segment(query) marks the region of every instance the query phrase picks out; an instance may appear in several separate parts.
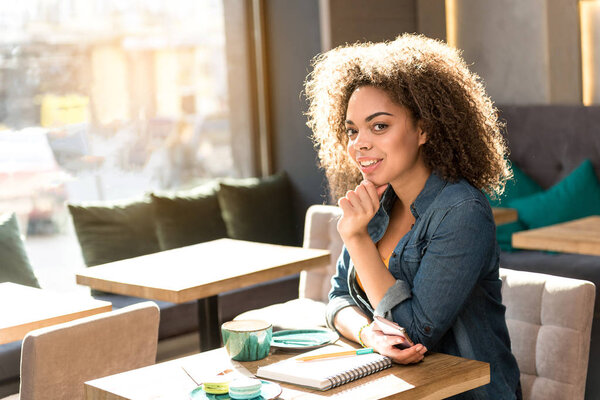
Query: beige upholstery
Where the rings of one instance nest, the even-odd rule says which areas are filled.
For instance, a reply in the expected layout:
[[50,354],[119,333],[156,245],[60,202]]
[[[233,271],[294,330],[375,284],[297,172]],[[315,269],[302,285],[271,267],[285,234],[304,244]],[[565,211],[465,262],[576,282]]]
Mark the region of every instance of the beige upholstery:
[[84,382],[109,375],[154,364],[156,356],[159,316],[159,309],[154,302],[143,302],[111,312],[104,313],[33,331],[27,334],[23,341],[21,363],[21,385],[20,400],[62,399],[69,400],[84,399]]
[[331,261],[326,268],[303,271],[300,276],[299,293],[299,298],[283,303],[276,304],[259,309],[248,311],[239,315],[234,319],[261,319],[271,322],[276,330],[285,329],[298,329],[325,326],[325,311],[329,290],[331,286],[330,280],[334,273],[337,259],[341,252],[343,243],[337,231],[337,222],[342,213],[340,207],[325,205],[313,205],[306,212],[303,247],[330,250],[331,254]]
[[592,282],[542,274],[505,269],[501,269],[503,303],[507,306],[506,317],[512,344],[512,349],[520,368],[523,398],[532,400],[553,399],[575,400],[584,398],[595,293],[595,286]]

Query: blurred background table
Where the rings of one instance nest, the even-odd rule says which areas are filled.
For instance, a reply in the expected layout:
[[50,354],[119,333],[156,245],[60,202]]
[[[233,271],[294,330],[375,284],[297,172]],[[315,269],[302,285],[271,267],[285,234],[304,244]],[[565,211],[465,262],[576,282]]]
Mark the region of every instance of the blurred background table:
[[125,295],[177,303],[198,300],[199,318],[200,350],[204,351],[220,347],[220,330],[218,318],[218,293],[244,287],[298,273],[303,270],[325,267],[330,263],[330,251],[228,239],[220,239],[194,245],[123,260],[88,268],[76,275],[77,283],[89,286],[93,289]]
[[507,223],[516,221],[518,218],[518,214],[516,209],[510,208],[506,208],[492,207],[493,216],[496,225],[499,225]]
[[540,250],[591,255],[600,255],[600,216],[591,216],[580,219],[545,227],[518,232],[513,234],[512,239],[512,244],[514,248]]
[[0,344],[21,340],[28,332],[37,329],[112,310],[112,303],[77,294],[63,294],[47,290],[30,287],[9,282],[0,283],[0,302],[3,306],[0,310]]

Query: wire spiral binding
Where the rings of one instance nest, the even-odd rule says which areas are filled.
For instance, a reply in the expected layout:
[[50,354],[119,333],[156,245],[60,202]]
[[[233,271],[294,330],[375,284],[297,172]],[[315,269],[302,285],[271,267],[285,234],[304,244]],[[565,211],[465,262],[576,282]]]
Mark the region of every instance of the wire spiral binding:
[[329,387],[324,388],[325,391],[353,381],[372,374],[393,366],[390,358],[386,357],[384,360],[371,362],[354,368],[343,371],[335,375],[330,376],[326,378],[330,383]]

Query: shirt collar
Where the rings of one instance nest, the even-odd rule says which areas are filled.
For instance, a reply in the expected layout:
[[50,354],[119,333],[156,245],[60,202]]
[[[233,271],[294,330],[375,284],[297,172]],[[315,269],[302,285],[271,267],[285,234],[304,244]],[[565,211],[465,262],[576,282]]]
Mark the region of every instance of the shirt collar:
[[434,172],[432,172],[427,180],[423,189],[419,194],[411,206],[411,210],[416,219],[420,215],[421,215],[427,210],[434,200],[445,186],[446,186],[447,182]]
[[[427,180],[423,189],[410,207],[413,214],[416,218],[424,213],[447,183],[447,182],[434,172],[432,172]],[[394,203],[397,197],[390,184],[382,196],[382,206],[387,214],[389,214]]]

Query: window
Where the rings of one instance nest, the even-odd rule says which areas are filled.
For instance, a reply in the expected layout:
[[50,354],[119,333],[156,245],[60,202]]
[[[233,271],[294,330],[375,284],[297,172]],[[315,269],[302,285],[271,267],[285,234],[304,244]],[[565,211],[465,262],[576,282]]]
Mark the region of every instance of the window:
[[[30,0],[0,3],[0,183],[0,212],[17,212],[23,231],[27,233],[28,250],[36,271],[47,258],[35,246],[36,239],[47,241],[49,237],[74,236],[69,225],[65,203],[93,200],[110,200],[136,196],[149,191],[189,187],[211,177],[240,175],[232,154],[223,8],[222,0]],[[55,245],[46,245],[57,254]]]

